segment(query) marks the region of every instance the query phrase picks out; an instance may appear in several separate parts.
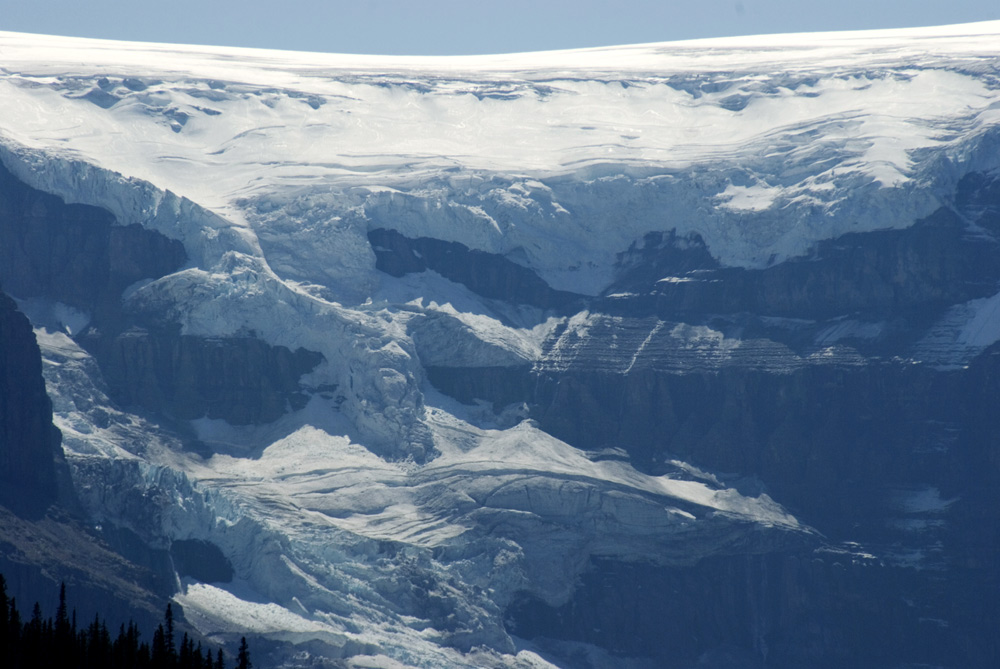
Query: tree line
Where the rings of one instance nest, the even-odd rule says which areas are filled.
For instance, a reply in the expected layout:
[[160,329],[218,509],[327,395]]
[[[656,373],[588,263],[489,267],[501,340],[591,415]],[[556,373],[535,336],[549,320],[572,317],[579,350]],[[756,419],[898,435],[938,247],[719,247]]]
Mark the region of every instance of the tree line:
[[[60,586],[59,603],[55,618],[43,618],[40,605],[36,602],[28,619],[24,621],[14,598],[8,597],[4,577],[0,573],[0,667],[7,669],[228,669],[222,650],[203,649],[200,641],[196,643],[185,632],[177,646],[172,605],[168,602],[163,620],[154,632],[150,643],[140,640],[140,632],[133,620],[121,625],[117,635],[113,639],[104,621],[98,615],[86,626],[78,626],[76,611],[67,612],[65,583]],[[243,636],[234,669],[252,669],[247,641]]]

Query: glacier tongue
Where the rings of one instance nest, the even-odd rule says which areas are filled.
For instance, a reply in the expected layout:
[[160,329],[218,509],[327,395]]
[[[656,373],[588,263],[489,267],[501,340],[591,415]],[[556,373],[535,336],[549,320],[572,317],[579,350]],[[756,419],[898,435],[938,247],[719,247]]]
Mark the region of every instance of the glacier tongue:
[[215,543],[232,562],[238,579],[229,585],[186,582],[177,598],[200,631],[220,640],[248,632],[334,656],[382,653],[414,666],[477,666],[448,648],[469,651],[480,645],[501,653],[515,652],[503,625],[503,609],[517,593],[529,592],[556,605],[568,599],[590,556],[686,564],[702,556],[736,549],[746,536],[770,528],[777,546],[806,529],[766,496],[746,497],[710,478],[679,469],[673,476],[648,476],[617,460],[596,460],[525,423],[505,431],[479,428],[455,416],[464,410],[445,398],[438,398],[445,408],[429,406],[427,422],[440,456],[426,464],[387,461],[352,441],[347,417],[331,414],[317,395],[304,409],[267,426],[234,428],[221,421],[196,421],[198,435],[216,454],[206,458],[181,451],[171,436],[129,414],[107,415],[107,400],[91,380],[97,370],[87,354],[63,334],[38,331],[56,411],[81,495],[98,521],[129,528],[156,546],[193,538]]

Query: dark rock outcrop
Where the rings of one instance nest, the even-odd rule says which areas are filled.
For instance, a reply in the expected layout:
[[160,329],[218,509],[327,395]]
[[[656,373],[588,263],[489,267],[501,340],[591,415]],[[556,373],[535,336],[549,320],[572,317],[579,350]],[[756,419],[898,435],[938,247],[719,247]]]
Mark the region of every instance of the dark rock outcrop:
[[755,668],[772,667],[850,667],[922,666],[989,667],[1000,648],[989,623],[997,619],[997,603],[976,595],[978,573],[958,571],[946,583],[916,570],[891,568],[870,556],[823,548],[813,552],[713,557],[684,568],[664,568],[646,564],[593,560],[571,602],[556,608],[532,599],[519,600],[508,612],[514,632],[534,638],[539,645],[558,651],[560,640],[593,643],[620,656],[650,658],[654,666]]
[[203,582],[230,582],[235,572],[231,563],[216,545],[206,541],[191,539],[173,541],[169,551],[178,575],[182,577],[190,577]]
[[533,395],[535,380],[528,365],[505,367],[425,367],[428,379],[434,386],[456,399],[467,404],[473,404],[476,399],[487,399],[492,402],[497,411],[508,405],[523,401]]
[[52,423],[52,404],[46,392],[42,371],[40,352],[28,319],[18,311],[13,299],[0,292],[0,504],[20,514],[35,517],[39,516],[60,497],[57,485],[57,460],[61,459],[61,434]]
[[86,621],[98,614],[113,623],[133,619],[144,628],[153,629],[170,589],[150,571],[136,566],[115,553],[89,530],[76,504],[70,474],[62,453],[60,431],[53,425],[52,405],[45,389],[40,351],[29,321],[6,294],[0,293],[0,571],[5,577],[10,594],[23,603],[39,602],[55,611],[60,581],[70,584],[69,605]]
[[484,297],[548,309],[559,309],[580,301],[580,295],[553,289],[533,271],[502,256],[468,248],[460,243],[427,238],[410,239],[393,230],[376,229],[367,233],[376,257],[376,268],[393,276],[432,270]]
[[132,328],[113,338],[84,336],[81,340],[98,359],[111,396],[124,406],[136,406],[182,420],[204,417],[225,419],[233,424],[265,423],[275,420],[290,409],[300,409],[308,399],[300,390],[299,378],[318,364],[322,355],[301,349],[293,352],[284,347],[271,345],[252,337],[241,337],[212,339],[178,334],[176,330]]
[[320,362],[320,354],[271,346],[251,336],[213,339],[180,335],[177,327],[163,323],[150,324],[140,315],[123,311],[122,291],[139,280],[159,278],[179,269],[187,259],[181,243],[137,225],[119,226],[111,214],[93,206],[63,203],[59,198],[24,185],[0,164],[0,278],[18,298],[41,298],[75,307],[89,317],[89,326],[75,338],[95,357],[114,400],[124,406],[134,406],[172,418],[189,419],[207,416],[241,424],[271,422],[291,408],[300,408],[305,401],[298,384],[299,377]]
[[9,293],[21,299],[39,297],[69,305],[89,314],[93,322],[103,329],[117,329],[122,326],[121,300],[124,289],[139,280],[159,278],[181,267],[187,258],[180,242],[136,225],[118,226],[110,213],[99,208],[80,204],[66,204],[59,198],[26,186],[0,164],[0,280]]
[[[856,493],[865,487],[895,486],[947,471],[946,461],[958,457],[958,452],[938,449],[940,434],[928,426],[957,422],[955,395],[947,394],[962,386],[950,375],[939,375],[920,365],[874,362],[864,367],[808,366],[786,373],[725,368],[713,373],[674,374],[647,369],[624,375],[579,372],[541,377],[539,381],[535,414],[544,430],[586,450],[617,447],[629,450],[636,465],[652,472],[666,454],[719,471],[759,476],[782,503],[829,531],[829,523],[842,523],[846,504],[867,505]],[[856,492],[847,496],[840,494],[845,483]]]
[[[958,213],[943,208],[907,229],[847,234],[835,239],[820,242],[809,256],[794,259],[763,269],[726,268],[711,262],[699,240],[679,240],[672,235],[647,239],[644,246],[624,256],[621,279],[605,292],[612,295],[631,294],[630,299],[606,298],[592,306],[602,313],[631,316],[651,315],[670,320],[687,320],[719,314],[750,313],[757,316],[823,320],[850,315],[883,319],[906,318],[899,330],[910,330],[932,318],[949,305],[995,294],[1000,275],[1000,243],[996,238],[972,230]],[[976,211],[988,211],[980,202]]]
[[112,551],[101,538],[90,532],[82,520],[57,511],[32,521],[19,517],[0,506],[0,571],[5,577],[9,594],[17,598],[20,608],[30,610],[31,603],[40,602],[45,615],[54,614],[61,581],[67,584],[68,606],[75,610],[79,621],[92,620],[98,614],[116,629],[118,625],[132,619],[150,633],[162,618],[162,613],[172,590],[150,570],[140,567]]

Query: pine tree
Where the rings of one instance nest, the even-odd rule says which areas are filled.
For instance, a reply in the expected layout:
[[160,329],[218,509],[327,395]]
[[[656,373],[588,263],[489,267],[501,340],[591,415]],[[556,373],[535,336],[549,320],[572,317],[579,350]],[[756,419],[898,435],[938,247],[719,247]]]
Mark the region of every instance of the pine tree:
[[18,609],[17,610],[16,598],[11,598],[10,602],[9,625],[9,633],[12,643],[19,643],[22,633],[22,627],[21,618]]
[[21,647],[22,629],[21,619],[16,602],[16,598],[10,598],[8,621],[8,637],[9,649],[8,660],[10,660],[10,666],[20,666],[22,651]]
[[193,656],[192,649],[190,648],[191,642],[186,632],[185,631],[182,638],[179,655],[179,661],[178,666],[184,669],[190,669]]
[[[55,618],[43,618],[40,604],[36,602],[29,620],[23,624],[15,599],[8,597],[5,579],[0,574],[0,669],[225,669],[223,652],[218,650],[214,660],[211,650],[203,650],[202,644],[184,633],[179,650],[168,644],[175,631],[172,606],[167,607],[164,619],[153,635],[152,645],[140,641],[140,630],[133,621],[120,625],[117,636],[113,639],[104,620],[97,613],[90,625],[78,630],[75,609],[68,617],[65,584],[60,587],[59,604]],[[240,644],[239,667],[248,669],[252,667],[246,642],[244,637]]]
[[66,589],[65,582],[61,582],[60,586],[59,601],[55,623],[57,632],[61,627],[64,631],[68,631],[69,623],[67,612],[66,597]]
[[148,643],[143,642],[139,647],[137,657],[136,667],[144,669],[151,667],[152,664],[150,647]]
[[112,666],[116,668],[123,667],[129,667],[133,666],[127,658],[129,650],[128,639],[128,635],[124,623],[121,623],[118,635],[112,644]]
[[174,617],[172,608],[172,604],[168,601],[164,618],[164,643],[166,647],[167,659],[168,666],[173,667],[177,665],[177,655],[175,646],[174,629]]
[[53,651],[53,657],[57,667],[69,667],[75,660],[76,643],[75,632],[71,627],[69,618],[67,614],[66,593],[65,583],[61,583],[60,587],[59,600],[54,628]]
[[112,648],[110,636],[105,623],[100,618],[99,614],[95,614],[94,621],[88,626],[85,637],[86,641],[86,656],[87,666],[97,669],[111,666]]
[[250,656],[245,636],[240,639],[241,640],[238,652],[237,661],[237,669],[251,669],[253,665],[250,660]]
[[152,639],[151,658],[151,666],[155,669],[166,669],[168,666],[168,658],[166,649],[164,629],[161,623],[154,632]]
[[40,605],[37,601],[33,606],[31,617],[24,627],[21,640],[23,666],[30,668],[39,667],[39,669],[45,666],[42,656],[43,648],[42,638],[43,620]]
[[54,640],[55,638],[53,619],[49,618],[42,621],[42,628],[41,641],[39,651],[39,655],[42,665],[47,667],[53,665],[57,656]]
[[9,660],[10,648],[10,604],[7,593],[5,580],[0,574],[0,664],[7,666],[13,666]]

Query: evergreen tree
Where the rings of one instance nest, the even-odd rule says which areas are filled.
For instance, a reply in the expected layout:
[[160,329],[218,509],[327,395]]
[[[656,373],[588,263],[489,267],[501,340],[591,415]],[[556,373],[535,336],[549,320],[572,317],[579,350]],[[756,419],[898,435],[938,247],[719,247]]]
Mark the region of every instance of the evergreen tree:
[[151,650],[148,643],[143,642],[139,647],[137,655],[137,661],[136,666],[142,669],[146,669],[152,666],[151,654]]
[[8,621],[8,640],[12,647],[12,653],[19,656],[19,651],[22,633],[22,629],[21,618],[16,603],[16,598],[11,598]]
[[68,631],[69,623],[67,612],[66,597],[66,590],[65,581],[60,584],[59,602],[57,610],[55,625],[57,632],[61,628]]
[[53,658],[58,667],[68,667],[75,661],[76,649],[76,637],[75,630],[71,627],[70,620],[67,614],[66,593],[65,583],[61,583],[60,587],[59,600],[54,627],[53,644]]
[[41,639],[42,621],[42,614],[40,604],[35,602],[32,612],[31,618],[27,625],[26,631],[31,634],[35,635],[39,640]]
[[174,631],[174,619],[172,605],[169,601],[167,605],[164,618],[164,641],[166,648],[169,666],[176,666],[176,653]]
[[[36,603],[29,621],[23,624],[14,598],[8,598],[5,581],[0,574],[0,669],[225,669],[223,652],[219,649],[213,661],[213,654],[184,632],[179,650],[167,642],[173,639],[174,625],[172,606],[167,607],[164,620],[154,632],[152,646],[140,641],[140,631],[133,621],[120,625],[117,636],[112,640],[105,621],[97,614],[89,625],[82,629],[77,629],[75,609],[71,617],[67,615],[66,589],[63,583],[60,588],[59,604],[55,618],[43,618],[40,604]],[[251,669],[245,636],[241,641],[238,662],[240,668]]]
[[120,637],[121,656],[122,666],[127,667],[139,667],[148,665],[148,647],[146,653],[145,664],[142,663],[142,647],[139,642],[140,633],[136,625],[130,620],[128,626],[125,630],[124,635]]
[[7,666],[12,666],[9,659],[10,643],[10,604],[7,593],[5,580],[0,574],[0,664]]
[[166,669],[168,666],[168,658],[166,649],[164,629],[161,623],[154,632],[152,640],[151,657],[151,666],[155,669]]
[[178,666],[184,669],[190,669],[193,656],[192,649],[189,647],[191,642],[186,632],[184,632],[182,639],[179,654],[179,659]]
[[251,669],[253,665],[250,660],[250,656],[245,636],[240,639],[241,640],[238,652],[237,661],[237,669]]
[[112,666],[116,668],[120,667],[133,666],[126,658],[128,652],[127,631],[123,622],[120,626],[118,635],[112,644]]
[[41,664],[46,667],[53,666],[57,656],[56,649],[54,642],[55,637],[53,620],[49,618],[42,621],[42,628],[41,641],[39,651],[39,656]]
[[43,669],[45,665],[42,658],[43,648],[42,636],[43,622],[40,605],[37,601],[33,606],[31,617],[24,627],[21,638],[21,649],[22,665],[28,669]]
[[94,621],[88,626],[86,634],[86,660],[87,666],[96,669],[100,669],[111,666],[112,646],[109,633],[105,624],[100,618],[99,614],[95,614]]

